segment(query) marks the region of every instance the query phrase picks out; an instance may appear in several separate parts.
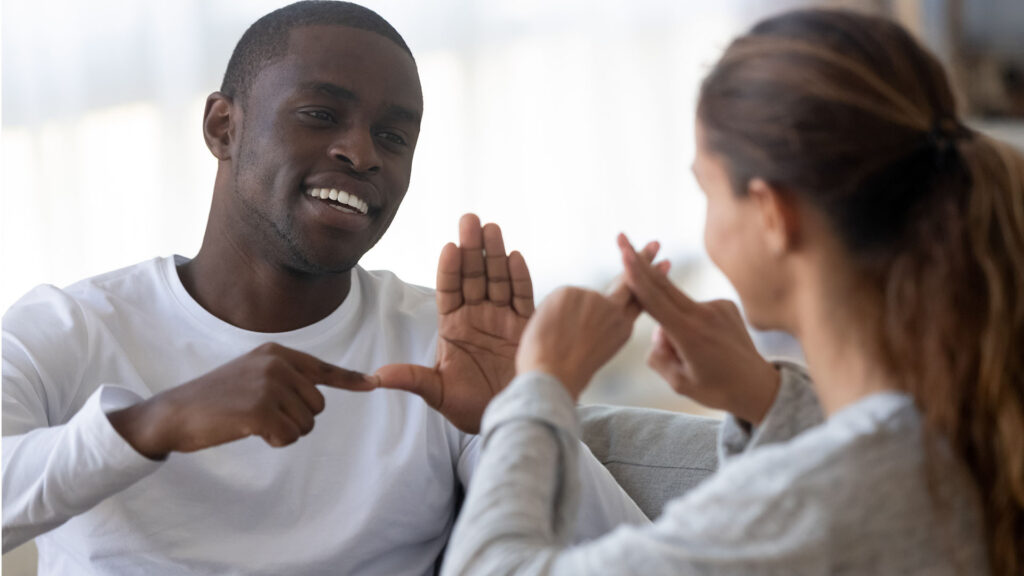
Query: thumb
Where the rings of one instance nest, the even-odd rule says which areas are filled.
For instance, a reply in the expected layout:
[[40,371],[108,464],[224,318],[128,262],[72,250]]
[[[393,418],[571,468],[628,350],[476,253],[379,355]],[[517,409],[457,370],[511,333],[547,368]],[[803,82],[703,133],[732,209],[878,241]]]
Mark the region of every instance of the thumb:
[[391,364],[379,368],[374,375],[378,380],[379,387],[406,391],[422,397],[428,405],[435,409],[439,407],[443,400],[443,388],[441,376],[435,369],[413,364]]
[[683,369],[683,364],[675,349],[662,328],[657,326],[652,338],[652,345],[647,357],[647,364],[664,379],[677,390],[684,389],[691,384]]

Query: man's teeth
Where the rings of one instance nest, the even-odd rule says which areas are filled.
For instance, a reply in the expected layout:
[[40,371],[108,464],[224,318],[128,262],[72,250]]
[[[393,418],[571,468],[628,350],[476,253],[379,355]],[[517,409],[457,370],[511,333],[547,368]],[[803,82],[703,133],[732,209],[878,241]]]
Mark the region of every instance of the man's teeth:
[[306,192],[311,197],[334,201],[341,205],[330,204],[331,207],[343,212],[354,211],[365,215],[368,210],[368,204],[357,196],[341,190],[324,188],[312,188]]

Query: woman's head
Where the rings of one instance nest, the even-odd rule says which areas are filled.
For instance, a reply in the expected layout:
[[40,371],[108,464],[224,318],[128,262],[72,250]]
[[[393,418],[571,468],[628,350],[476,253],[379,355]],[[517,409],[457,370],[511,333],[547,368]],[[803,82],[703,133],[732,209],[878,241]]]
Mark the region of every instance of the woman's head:
[[[899,26],[886,20],[840,11],[797,11],[764,21],[731,45],[703,84],[698,112],[699,138],[698,171],[711,172],[703,158],[714,156],[722,161],[728,186],[737,198],[746,198],[765,185],[778,194],[786,194],[823,218],[854,260],[879,260],[906,236],[909,215],[937,188],[936,182],[964,178],[962,164],[942,156],[954,140],[967,137],[958,122],[955,102],[942,67]],[[755,318],[765,314],[768,324],[785,320],[772,317],[770,307],[758,306],[759,290],[751,290],[747,309]],[[715,237],[715,221],[710,218],[707,239],[712,256],[730,246],[729,238]],[[758,289],[768,274],[756,274]]]
[[[963,128],[946,76],[940,64],[899,26],[886,20],[842,11],[795,11],[763,22],[731,44],[703,84],[698,109],[698,176],[727,188],[732,198],[717,197],[709,189],[708,251],[735,284],[753,321],[788,328],[773,303],[791,289],[792,279],[772,268],[771,257],[808,238],[793,238],[818,224],[822,233],[808,235],[815,241],[834,245],[843,283],[852,283],[869,313],[857,315],[860,330],[877,344],[879,360],[903,388],[914,395],[931,425],[947,436],[971,470],[985,497],[986,518],[994,564],[1000,574],[1024,570],[1024,160],[1005,146]],[[773,214],[776,235],[764,234],[760,244],[729,238],[743,227],[721,216],[745,211],[759,215],[745,220],[765,225],[764,213]],[[740,247],[756,254],[739,257]]]

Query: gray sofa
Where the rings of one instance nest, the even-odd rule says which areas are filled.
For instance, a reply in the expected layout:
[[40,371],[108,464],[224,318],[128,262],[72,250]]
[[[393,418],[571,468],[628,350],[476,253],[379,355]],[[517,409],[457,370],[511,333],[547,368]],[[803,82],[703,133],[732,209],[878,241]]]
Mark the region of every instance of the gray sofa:
[[582,438],[597,458],[609,471],[649,518],[655,519],[668,501],[685,493],[714,472],[717,467],[717,436],[721,421],[717,419],[658,410],[597,405],[578,407],[582,430]]

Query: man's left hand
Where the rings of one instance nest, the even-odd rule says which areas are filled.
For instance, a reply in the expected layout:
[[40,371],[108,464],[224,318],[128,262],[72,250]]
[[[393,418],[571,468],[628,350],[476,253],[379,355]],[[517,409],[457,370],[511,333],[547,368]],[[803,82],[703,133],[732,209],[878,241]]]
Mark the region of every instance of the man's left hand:
[[496,224],[481,225],[477,215],[467,214],[460,219],[460,246],[450,243],[442,249],[437,274],[437,304],[439,316],[439,336],[436,365],[432,368],[417,365],[397,364],[384,366],[376,372],[380,387],[406,390],[417,394],[461,430],[470,433],[478,433],[483,412],[489,401],[511,381],[515,374],[515,357],[520,338],[534,307],[532,284],[525,260],[517,251],[506,256],[501,230]]

